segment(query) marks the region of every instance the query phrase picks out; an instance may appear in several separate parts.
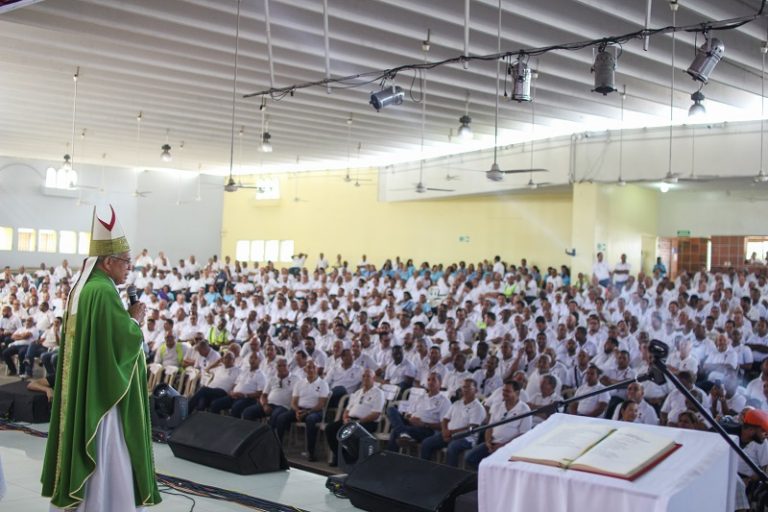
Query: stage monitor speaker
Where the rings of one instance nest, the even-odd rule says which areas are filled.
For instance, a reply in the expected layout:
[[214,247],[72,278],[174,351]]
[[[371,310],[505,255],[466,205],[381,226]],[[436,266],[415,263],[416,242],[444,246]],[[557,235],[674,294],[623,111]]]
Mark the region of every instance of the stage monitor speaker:
[[288,469],[288,464],[279,441],[271,429],[264,424],[206,412],[197,412],[186,419],[169,437],[168,444],[176,457],[219,469],[244,475],[284,470]]
[[345,481],[345,490],[351,502],[355,507],[372,512],[453,512],[456,497],[460,495],[477,489],[477,477],[475,473],[462,470],[412,457],[385,451],[374,454],[356,465]]

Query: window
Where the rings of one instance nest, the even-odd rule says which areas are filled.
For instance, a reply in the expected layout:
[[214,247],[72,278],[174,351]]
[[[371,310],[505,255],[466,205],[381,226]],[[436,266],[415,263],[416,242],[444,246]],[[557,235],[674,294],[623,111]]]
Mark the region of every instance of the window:
[[77,250],[77,233],[73,231],[59,231],[59,252],[65,254],[76,254]]
[[268,240],[265,242],[264,261],[277,262],[279,255],[279,240]]
[[82,255],[88,255],[90,246],[90,238],[91,236],[89,232],[78,232],[78,253]]
[[292,262],[292,257],[294,253],[294,240],[284,240],[280,242],[280,262]]
[[13,246],[13,229],[9,227],[4,227],[0,226],[0,250],[7,251],[12,250]]
[[41,252],[51,253],[55,253],[57,249],[57,235],[56,231],[48,229],[42,229],[38,231],[38,251]]
[[249,255],[250,241],[246,240],[240,240],[236,242],[236,252],[235,250],[236,255],[235,257],[237,261],[249,261]]
[[19,228],[17,231],[17,235],[18,245],[17,250],[19,251],[34,252],[36,249],[36,243],[35,230],[27,228]]
[[264,261],[265,242],[262,240],[255,240],[251,241],[250,260],[256,262],[260,262]]

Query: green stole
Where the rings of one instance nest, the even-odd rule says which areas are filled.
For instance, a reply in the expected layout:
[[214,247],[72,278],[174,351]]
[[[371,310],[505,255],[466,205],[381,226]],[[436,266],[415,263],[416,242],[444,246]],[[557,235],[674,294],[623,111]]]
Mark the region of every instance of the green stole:
[[[117,405],[120,414],[124,437],[133,470],[133,487],[136,506],[153,505],[161,502],[155,476],[147,388],[146,362],[142,346],[143,337],[140,327],[127,313],[111,278],[101,270],[84,268],[84,284],[79,291],[77,285],[70,297],[61,340],[50,426],[41,480],[43,496],[50,497],[53,505],[63,508],[76,507],[84,500],[86,482],[96,469],[95,437],[101,421],[113,406]],[[89,258],[91,267],[96,262]]]

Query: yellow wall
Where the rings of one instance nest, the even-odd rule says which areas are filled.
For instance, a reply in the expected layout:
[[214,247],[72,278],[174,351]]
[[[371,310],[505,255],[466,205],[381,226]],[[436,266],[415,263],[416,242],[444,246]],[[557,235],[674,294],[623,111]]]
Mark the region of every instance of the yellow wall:
[[[418,263],[423,261],[448,263],[463,260],[475,262],[499,254],[505,261],[516,263],[523,257],[540,266],[571,264],[563,249],[570,246],[572,201],[570,191],[555,194],[525,193],[407,202],[385,203],[377,201],[376,174],[367,175],[374,180],[358,188],[341,180],[341,175],[325,174],[322,178],[310,177],[300,178],[298,184],[286,177],[281,178],[281,200],[266,204],[253,200],[253,191],[243,190],[225,195],[223,213],[222,254],[234,256],[236,240],[269,239],[295,239],[295,251],[310,254],[309,264],[313,265],[319,252],[324,252],[332,262],[338,252],[352,264],[359,261],[361,254],[367,254],[369,261],[379,265],[387,258],[412,258]],[[459,237],[469,237],[469,242],[461,242]],[[298,195],[302,201],[293,202],[294,195]]]

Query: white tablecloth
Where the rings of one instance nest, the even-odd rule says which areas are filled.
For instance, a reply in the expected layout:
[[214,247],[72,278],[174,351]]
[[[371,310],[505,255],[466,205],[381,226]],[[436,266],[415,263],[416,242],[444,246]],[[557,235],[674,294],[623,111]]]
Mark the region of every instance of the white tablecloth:
[[687,510],[721,512],[733,510],[737,455],[719,435],[711,433],[637,424],[632,427],[645,428],[669,437],[683,446],[649,471],[632,482],[626,480],[525,462],[509,462],[511,454],[561,424],[605,422],[620,426],[626,423],[562,414],[556,414],[540,425],[497,451],[481,463],[479,473],[479,512],[502,512],[563,511],[586,512],[600,510],[627,512],[659,512]]

